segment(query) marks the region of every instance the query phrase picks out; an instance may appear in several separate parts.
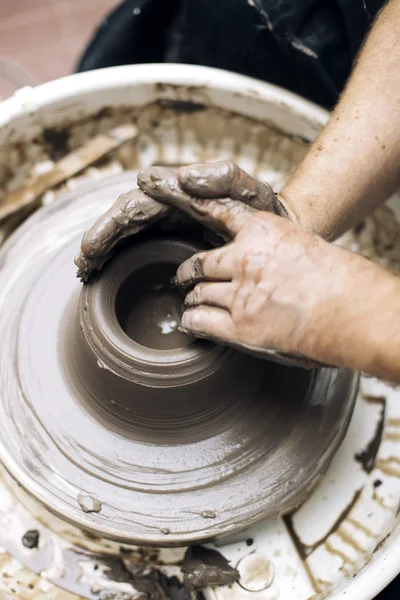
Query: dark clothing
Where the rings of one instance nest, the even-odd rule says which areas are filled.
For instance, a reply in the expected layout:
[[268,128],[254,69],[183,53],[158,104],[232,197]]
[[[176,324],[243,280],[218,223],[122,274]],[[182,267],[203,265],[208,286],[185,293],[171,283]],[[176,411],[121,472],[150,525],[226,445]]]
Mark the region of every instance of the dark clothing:
[[[95,34],[79,63],[78,70],[83,71],[124,64],[160,62],[186,63],[216,67],[243,74],[273,83],[299,94],[329,109],[333,107],[342,91],[362,42],[374,18],[384,3],[383,0],[125,0],[107,18]],[[398,579],[379,596],[379,600],[398,600],[400,596],[400,580]]]
[[82,71],[123,64],[161,62],[177,62],[217,67],[244,74],[276,84],[295,92],[327,108],[335,104],[349,74],[355,57],[374,17],[383,4],[383,0],[126,0],[111,13],[98,30],[79,63],[78,70]]

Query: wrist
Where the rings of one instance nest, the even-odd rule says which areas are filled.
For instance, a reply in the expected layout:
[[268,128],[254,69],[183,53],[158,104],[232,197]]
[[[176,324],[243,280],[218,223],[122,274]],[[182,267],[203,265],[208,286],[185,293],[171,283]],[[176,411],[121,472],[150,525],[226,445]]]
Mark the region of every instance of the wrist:
[[328,241],[333,241],[337,236],[335,233],[335,223],[327,217],[327,212],[324,208],[325,201],[312,195],[312,193],[308,196],[304,196],[304,188],[300,191],[296,191],[296,188],[292,189],[292,186],[287,185],[279,193],[277,197],[287,213],[287,217],[293,222],[299,225],[304,229],[311,232]]
[[356,256],[345,278],[343,287],[327,298],[321,311],[322,319],[314,325],[321,337],[313,349],[313,353],[317,350],[318,357],[331,364],[361,371],[371,375],[398,381],[400,376],[400,286],[400,280],[362,257]]
[[301,225],[296,213],[292,207],[290,200],[284,193],[283,190],[276,195],[276,199],[277,209],[276,211],[278,215],[288,219],[297,224]]

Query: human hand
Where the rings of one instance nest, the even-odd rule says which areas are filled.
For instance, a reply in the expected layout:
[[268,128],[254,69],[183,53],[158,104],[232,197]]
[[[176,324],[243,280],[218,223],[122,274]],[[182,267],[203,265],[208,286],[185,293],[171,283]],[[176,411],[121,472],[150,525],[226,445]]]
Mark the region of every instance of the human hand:
[[81,249],[75,259],[75,263],[78,268],[77,276],[86,282],[93,272],[100,269],[109,258],[115,245],[125,237],[135,234],[166,216],[172,211],[167,206],[162,205],[145,194],[139,189],[134,189],[120,196],[108,211],[97,220],[90,230],[86,232],[82,240]]
[[[317,361],[337,365],[348,364],[348,336],[359,323],[357,312],[367,293],[370,285],[375,285],[381,274],[380,270],[364,258],[331,245],[286,219],[261,211],[232,198],[203,199],[191,197],[180,189],[181,173],[163,178],[159,168],[153,168],[139,175],[139,185],[149,194],[183,211],[208,226],[223,233],[231,242],[222,247],[197,254],[181,265],[177,272],[176,283],[185,288],[193,288],[186,297],[186,309],[182,317],[181,328],[192,335],[231,345],[258,355],[280,353],[304,357]],[[353,289],[358,300],[349,303],[346,298],[349,289]]]
[[[180,210],[174,210],[162,203],[165,193],[174,193],[176,203],[181,196],[184,204],[187,196],[179,184],[175,171],[161,167],[155,167],[139,174],[139,180],[144,191],[146,191],[146,177],[150,174],[153,179],[150,183],[153,198],[137,188],[120,196],[108,211],[100,217],[83,238],[80,251],[74,260],[78,270],[78,276],[83,281],[87,281],[93,272],[100,270],[112,254],[113,249],[119,241],[150,227],[159,222],[163,228],[175,228],[185,223],[185,217]],[[192,176],[188,180],[188,187],[193,186],[195,172],[199,173],[199,196],[205,193],[212,197],[220,195],[230,195],[262,210],[278,211],[279,204],[273,191],[268,185],[262,184],[228,161],[195,166],[185,169],[181,171]],[[207,235],[213,245],[219,245],[227,237],[212,220],[208,227],[223,238]],[[162,182],[161,186],[157,187],[157,182]]]

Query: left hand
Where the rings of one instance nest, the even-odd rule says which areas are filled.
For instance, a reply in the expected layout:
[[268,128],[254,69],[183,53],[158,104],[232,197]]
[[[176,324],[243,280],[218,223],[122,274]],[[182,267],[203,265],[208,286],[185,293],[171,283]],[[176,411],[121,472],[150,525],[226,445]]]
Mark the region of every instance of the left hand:
[[[171,230],[187,227],[189,219],[179,210],[174,210],[163,203],[164,190],[174,194],[175,204],[179,209],[181,199],[184,205],[187,195],[178,181],[175,172],[164,167],[155,167],[141,173],[138,178],[145,192],[147,183],[153,192],[149,196],[140,189],[134,189],[120,196],[106,213],[101,216],[83,237],[80,251],[74,260],[78,270],[78,276],[83,281],[87,281],[94,272],[100,270],[110,257],[116,245],[123,239],[134,235],[157,224],[162,228]],[[239,199],[260,210],[269,210],[282,214],[283,208],[270,186],[256,180],[229,160],[215,163],[202,165],[193,165],[188,169],[181,171],[189,175],[188,185],[193,184],[198,175],[199,194],[203,191],[207,197],[217,197],[225,194]],[[208,223],[209,229],[223,237],[219,225],[210,220]],[[212,234],[207,236],[213,244],[217,239]],[[186,202],[186,213],[189,207]],[[219,238],[216,243],[223,241]]]

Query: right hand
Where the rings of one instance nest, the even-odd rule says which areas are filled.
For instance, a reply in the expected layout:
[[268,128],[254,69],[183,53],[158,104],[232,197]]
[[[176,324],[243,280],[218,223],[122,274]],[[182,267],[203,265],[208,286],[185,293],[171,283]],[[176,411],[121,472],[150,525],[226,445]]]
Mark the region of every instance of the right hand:
[[[162,193],[163,201],[191,216],[207,227],[224,232],[230,241],[222,247],[196,254],[179,266],[175,283],[189,292],[185,300],[186,309],[182,316],[181,329],[193,336],[232,346],[260,357],[266,357],[286,363],[312,367],[322,363],[364,370],[374,375],[386,370],[378,363],[392,360],[381,340],[386,338],[383,324],[392,318],[392,303],[398,304],[398,280],[364,258],[328,243],[300,226],[270,212],[257,210],[241,201],[230,198],[200,198],[184,194],[175,175],[175,184],[162,179],[162,171],[152,168],[139,175],[139,183],[153,198]],[[395,354],[395,372],[398,377],[398,358]],[[211,195],[208,188],[204,195]]]

